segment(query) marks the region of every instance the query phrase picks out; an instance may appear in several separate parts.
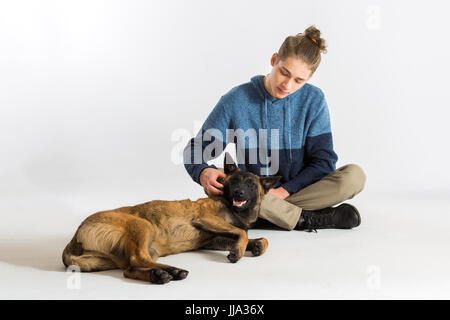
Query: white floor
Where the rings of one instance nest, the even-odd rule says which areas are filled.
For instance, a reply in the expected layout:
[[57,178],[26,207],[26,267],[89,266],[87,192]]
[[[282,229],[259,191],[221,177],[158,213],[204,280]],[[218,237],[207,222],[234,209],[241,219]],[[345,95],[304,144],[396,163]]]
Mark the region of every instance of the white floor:
[[[297,231],[263,230],[249,230],[249,237],[266,237],[270,244],[267,252],[261,257],[246,256],[236,264],[227,263],[226,252],[204,251],[192,252],[161,258],[161,262],[184,268],[190,271],[187,279],[160,286],[123,278],[120,270],[95,273],[67,273],[61,261],[61,252],[83,218],[72,215],[64,215],[53,206],[53,212],[44,211],[47,198],[27,205],[36,213],[33,219],[20,217],[20,210],[5,212],[6,208],[1,208],[3,222],[0,231],[0,299],[223,299],[450,299],[450,201],[438,196],[426,197],[412,194],[400,195],[377,195],[365,192],[350,202],[357,206],[362,216],[362,226],[352,230],[319,230],[317,234]],[[22,208],[28,206],[21,201]]]

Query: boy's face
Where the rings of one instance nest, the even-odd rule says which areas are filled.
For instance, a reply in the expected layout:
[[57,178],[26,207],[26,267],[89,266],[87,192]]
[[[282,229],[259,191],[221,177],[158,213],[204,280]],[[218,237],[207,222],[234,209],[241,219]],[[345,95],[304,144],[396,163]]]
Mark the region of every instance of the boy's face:
[[299,89],[311,78],[312,74],[310,67],[306,63],[299,59],[294,57],[289,57],[282,61],[282,60],[277,61],[278,54],[274,53],[271,59],[271,64],[273,68],[270,74],[265,78],[264,85],[269,94],[275,98],[280,99],[285,97],[293,93]]

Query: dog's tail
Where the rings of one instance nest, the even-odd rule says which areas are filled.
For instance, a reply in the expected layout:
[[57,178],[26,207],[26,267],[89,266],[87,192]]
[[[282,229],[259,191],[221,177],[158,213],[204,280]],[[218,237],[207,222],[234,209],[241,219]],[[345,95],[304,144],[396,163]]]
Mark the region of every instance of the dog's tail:
[[[103,270],[117,269],[118,265],[113,261],[109,255],[104,252],[100,251],[86,250],[83,246],[82,239],[80,243],[80,234],[87,230],[89,231],[89,228],[85,228],[81,225],[70,242],[66,246],[62,254],[62,260],[67,269],[68,266],[75,267],[82,272],[102,271]],[[100,241],[100,245],[105,244],[106,247],[110,248],[109,238],[105,237],[98,237],[103,240]],[[90,230],[96,230],[94,228]]]
[[89,272],[96,271],[110,270],[112,269],[116,269],[119,267],[112,260],[98,252],[86,250],[82,249],[82,244],[77,241],[77,233],[73,238],[66,247],[63,252],[62,257],[63,262],[66,268],[71,267],[76,269],[71,271]]
[[83,252],[82,244],[77,242],[77,237],[78,231],[77,231],[72,239],[66,246],[63,252],[62,256],[62,260],[66,268],[73,264],[72,261],[73,256],[81,256]]

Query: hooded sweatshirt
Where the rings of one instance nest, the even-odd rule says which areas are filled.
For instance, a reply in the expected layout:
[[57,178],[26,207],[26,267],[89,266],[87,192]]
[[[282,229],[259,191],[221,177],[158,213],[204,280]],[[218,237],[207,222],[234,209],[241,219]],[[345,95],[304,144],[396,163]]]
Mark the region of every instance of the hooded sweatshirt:
[[189,141],[183,152],[185,168],[193,180],[200,184],[199,177],[204,168],[218,168],[213,165],[208,165],[207,161],[218,157],[229,143],[236,143],[237,164],[241,170],[249,171],[259,176],[272,176],[279,175],[283,177],[274,188],[282,187],[291,194],[295,193],[321,179],[336,169],[337,156],[333,149],[329,110],[322,90],[315,86],[307,83],[293,93],[281,99],[274,98],[268,93],[263,84],[263,74],[251,77],[251,81],[235,87],[221,97],[196,136]]

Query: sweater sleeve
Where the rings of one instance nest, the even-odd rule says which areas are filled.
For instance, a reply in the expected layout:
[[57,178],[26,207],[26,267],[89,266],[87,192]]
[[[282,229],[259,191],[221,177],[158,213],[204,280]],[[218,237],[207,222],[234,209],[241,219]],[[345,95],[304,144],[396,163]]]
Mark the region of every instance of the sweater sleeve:
[[202,171],[206,168],[218,168],[214,165],[208,165],[207,161],[217,158],[223,151],[229,142],[227,140],[227,129],[231,129],[231,119],[227,111],[223,95],[205,121],[197,135],[189,141],[184,150],[183,153],[184,166],[188,173],[194,181],[200,184],[199,178]]
[[299,174],[289,181],[281,185],[283,188],[291,194],[297,192],[321,179],[330,173],[336,170],[336,164],[338,157],[333,149],[333,145],[329,112],[325,98],[323,96],[318,112],[314,117],[309,128],[306,139],[304,148],[305,148],[304,168],[299,173]]

